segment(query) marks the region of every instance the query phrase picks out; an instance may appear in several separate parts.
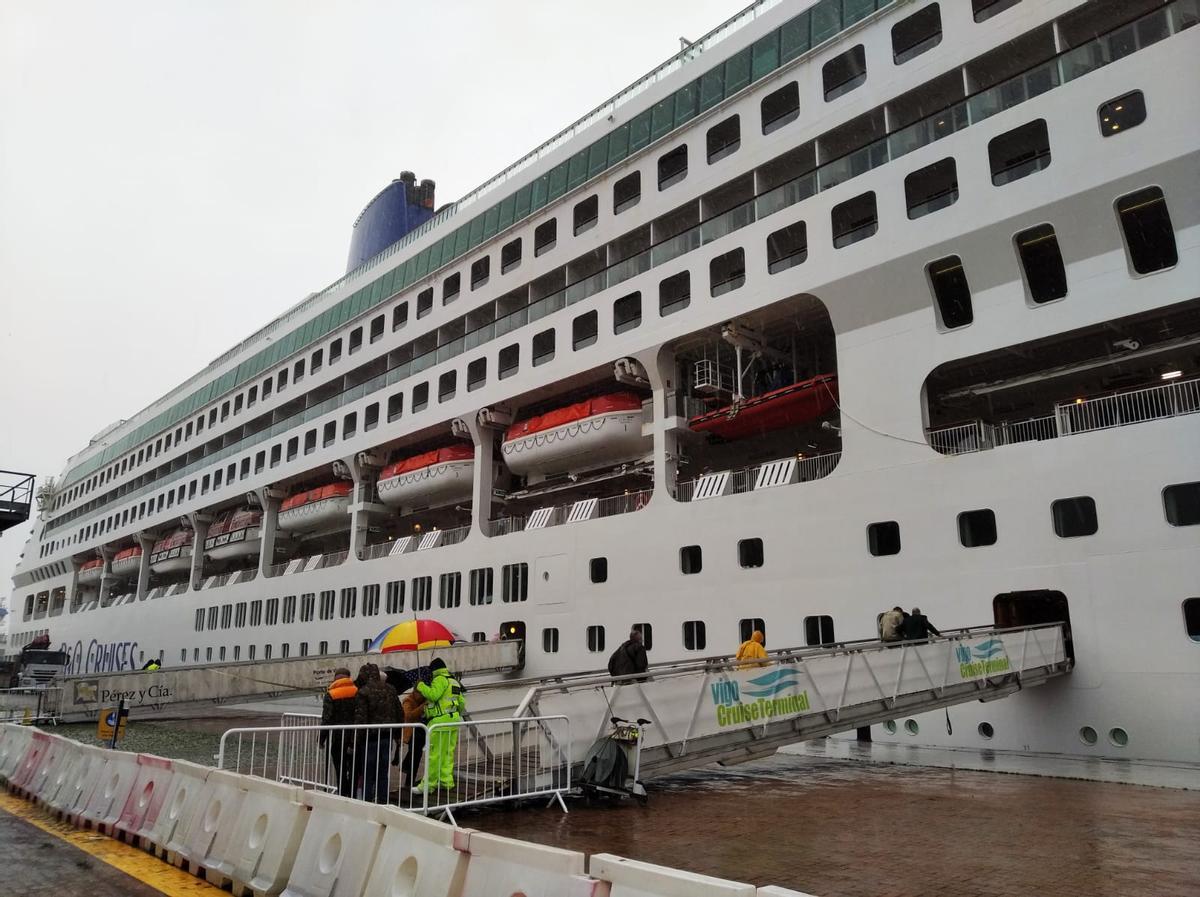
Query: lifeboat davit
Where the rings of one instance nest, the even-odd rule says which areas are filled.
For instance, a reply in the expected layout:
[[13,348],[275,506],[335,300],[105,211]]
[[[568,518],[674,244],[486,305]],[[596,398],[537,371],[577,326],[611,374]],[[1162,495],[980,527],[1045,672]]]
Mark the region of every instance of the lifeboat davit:
[[166,537],[155,542],[151,549],[150,562],[151,570],[158,574],[165,574],[189,571],[192,563],[194,532],[189,529],[178,529]]
[[348,512],[352,499],[353,483],[342,481],[304,491],[288,498],[282,503],[278,516],[278,526],[281,530],[307,533],[314,532],[329,532],[349,528],[350,522]]
[[139,545],[122,550],[116,554],[111,564],[110,570],[113,575],[123,578],[135,578],[139,573],[143,551]]
[[820,418],[837,407],[837,375],[820,375],[743,401],[739,404],[728,406],[690,418],[689,426],[692,431],[710,433],[727,440],[736,440],[744,437],[795,426]]
[[505,463],[512,472],[521,475],[535,474],[548,475],[606,467],[641,458],[652,451],[652,438],[642,435],[643,399],[633,392],[617,392],[582,401],[518,422],[508,428],[501,447]]
[[103,576],[104,561],[100,557],[86,562],[80,567],[77,580],[80,585],[95,585],[99,584]]
[[474,446],[464,444],[454,444],[403,459],[383,469],[376,485],[380,500],[389,506],[413,508],[436,507],[471,499],[473,488]]
[[225,560],[259,554],[261,539],[261,511],[242,509],[224,513],[210,526],[204,545],[205,555],[214,560]]

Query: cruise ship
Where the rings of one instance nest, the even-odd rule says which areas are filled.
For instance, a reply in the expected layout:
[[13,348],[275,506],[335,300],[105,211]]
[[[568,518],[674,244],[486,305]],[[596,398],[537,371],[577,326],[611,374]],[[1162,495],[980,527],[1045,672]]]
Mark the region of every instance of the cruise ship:
[[348,273],[286,311],[150,406],[98,433],[39,494],[39,517],[14,575],[11,652],[43,634],[70,654],[72,673],[138,668],[153,656],[174,667],[360,651],[389,623],[416,615],[438,619],[466,640],[521,639],[525,677],[600,669],[635,626],[654,662],[730,654],[756,629],[770,648],[875,639],[881,611],[918,605],[939,628],[1066,621],[1073,674],[1010,699],[955,708],[953,731],[930,714],[874,726],[874,741],[1137,760],[1196,761],[1200,735],[1200,309],[1200,0],[761,0],[701,38],[458,201],[438,209],[434,183],[406,172],[371,201],[353,227]]

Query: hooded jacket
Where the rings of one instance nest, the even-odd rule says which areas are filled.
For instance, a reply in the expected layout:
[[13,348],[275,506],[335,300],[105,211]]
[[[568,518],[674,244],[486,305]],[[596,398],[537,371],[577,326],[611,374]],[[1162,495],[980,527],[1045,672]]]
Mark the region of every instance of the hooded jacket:
[[[324,694],[322,706],[321,726],[353,725],[355,721],[356,698],[358,690],[353,681],[347,677],[340,677],[333,682]],[[329,732],[322,729],[319,738],[319,744],[324,747]]]
[[359,682],[355,703],[354,722],[358,724],[395,724],[404,720],[397,691],[381,679],[378,667],[373,664],[365,664],[360,671]]
[[755,630],[750,638],[741,644],[734,660],[747,662],[738,664],[736,669],[740,670],[749,669],[759,665],[768,658],[764,645],[765,638],[762,631]]
[[424,711],[427,718],[434,719],[459,714],[465,707],[465,700],[461,697],[462,686],[449,672],[444,666],[433,671],[432,679],[429,686],[422,682],[416,683],[416,689],[427,702]]

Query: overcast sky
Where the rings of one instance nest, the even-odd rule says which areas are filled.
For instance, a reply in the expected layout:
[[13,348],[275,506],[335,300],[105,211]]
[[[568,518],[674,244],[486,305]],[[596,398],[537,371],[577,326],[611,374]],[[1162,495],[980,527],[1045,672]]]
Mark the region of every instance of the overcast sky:
[[[743,8],[749,0],[543,0],[408,2],[160,0],[145,3],[0,1],[0,467],[51,476],[100,429],[141,409],[281,311],[343,274],[352,222],[369,199],[405,168],[437,182],[438,205],[455,200],[675,52],[681,36],[694,39]],[[29,532],[23,526],[0,536],[0,598],[10,593],[12,570]]]

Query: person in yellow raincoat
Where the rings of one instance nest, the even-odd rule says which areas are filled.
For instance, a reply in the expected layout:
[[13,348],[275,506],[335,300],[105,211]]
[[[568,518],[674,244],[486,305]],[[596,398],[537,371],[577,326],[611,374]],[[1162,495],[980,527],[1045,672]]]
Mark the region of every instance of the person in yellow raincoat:
[[454,789],[455,784],[453,776],[455,751],[458,739],[458,727],[436,728],[438,723],[452,723],[461,721],[465,703],[462,686],[450,673],[442,659],[436,657],[430,665],[432,675],[430,683],[418,682],[415,687],[425,699],[425,719],[430,728],[428,755],[424,780],[413,787],[413,792],[430,791],[436,789]]
[[764,646],[765,637],[763,631],[755,630],[749,639],[742,643],[737,652],[735,659],[740,662],[735,669],[740,670],[750,669],[763,664],[767,659],[767,653]]

